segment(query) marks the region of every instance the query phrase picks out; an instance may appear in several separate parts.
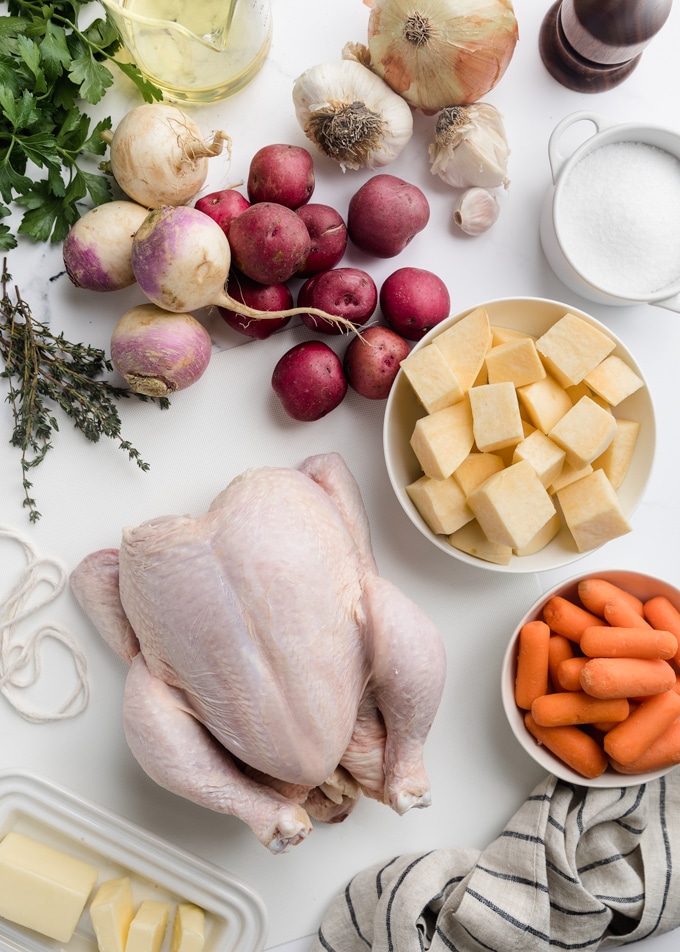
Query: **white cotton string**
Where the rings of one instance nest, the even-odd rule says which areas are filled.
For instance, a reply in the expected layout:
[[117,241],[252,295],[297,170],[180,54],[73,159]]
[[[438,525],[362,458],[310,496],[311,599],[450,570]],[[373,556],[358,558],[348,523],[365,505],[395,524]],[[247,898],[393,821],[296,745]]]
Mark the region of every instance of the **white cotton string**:
[[[0,525],[0,537],[17,542],[23,547],[26,563],[13,587],[0,601],[0,690],[17,712],[27,720],[38,723],[74,717],[85,708],[89,700],[86,657],[71,634],[59,625],[46,624],[33,631],[23,643],[17,632],[17,626],[28,619],[33,613],[54,601],[66,586],[67,574],[63,565],[55,559],[39,557],[32,545],[14,530]],[[42,673],[41,646],[48,638],[60,644],[71,654],[75,669],[76,681],[70,696],[54,711],[41,711],[21,698],[21,691],[37,683]]]

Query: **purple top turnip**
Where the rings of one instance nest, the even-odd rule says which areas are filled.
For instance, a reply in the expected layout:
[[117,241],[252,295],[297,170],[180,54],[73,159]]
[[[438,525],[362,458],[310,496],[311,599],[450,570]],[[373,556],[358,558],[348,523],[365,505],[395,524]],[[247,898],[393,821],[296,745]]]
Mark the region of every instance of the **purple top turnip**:
[[148,214],[148,209],[130,201],[113,201],[92,208],[72,225],[64,241],[62,250],[65,269],[71,281],[77,288],[105,292],[124,288],[136,283],[131,261],[133,236]]

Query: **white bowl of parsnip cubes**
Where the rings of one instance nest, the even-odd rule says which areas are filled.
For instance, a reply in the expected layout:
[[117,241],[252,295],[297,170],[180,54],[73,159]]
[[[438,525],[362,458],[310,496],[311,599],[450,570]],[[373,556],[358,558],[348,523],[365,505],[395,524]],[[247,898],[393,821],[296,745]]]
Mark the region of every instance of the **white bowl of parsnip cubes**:
[[466,563],[493,571],[516,573],[547,571],[567,565],[632,530],[630,520],[642,497],[652,469],[656,437],[654,409],[644,376],[632,355],[610,329],[580,309],[549,299],[516,297],[489,301],[444,320],[419,341],[401,366],[386,404],[383,438],[386,468],[397,499],[414,525],[443,553]]

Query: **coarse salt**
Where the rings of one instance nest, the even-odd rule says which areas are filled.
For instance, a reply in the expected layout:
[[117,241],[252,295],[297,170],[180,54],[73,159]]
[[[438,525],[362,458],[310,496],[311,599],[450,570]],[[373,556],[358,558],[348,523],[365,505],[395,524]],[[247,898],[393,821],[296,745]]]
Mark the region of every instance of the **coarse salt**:
[[680,278],[680,159],[663,149],[636,141],[622,141],[597,148],[578,161],[565,179],[562,187],[557,215],[561,244],[574,267],[588,281],[611,294],[626,298],[642,298],[662,290]]

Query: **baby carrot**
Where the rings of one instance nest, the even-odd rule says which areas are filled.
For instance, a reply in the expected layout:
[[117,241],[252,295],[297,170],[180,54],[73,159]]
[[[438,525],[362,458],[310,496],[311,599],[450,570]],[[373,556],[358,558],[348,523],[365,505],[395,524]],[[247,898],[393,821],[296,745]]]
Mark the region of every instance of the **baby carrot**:
[[603,611],[605,620],[613,627],[629,627],[631,628],[652,627],[645,617],[640,615],[630,604],[622,599],[614,599],[605,603]]
[[[680,645],[680,613],[666,596],[655,596],[644,603],[644,608],[645,616],[654,628],[658,628],[670,631],[678,638]],[[675,658],[676,663],[680,665],[680,649]]]
[[534,699],[548,691],[548,668],[550,629],[546,623],[537,619],[527,623],[520,629],[515,686],[515,701],[521,709],[530,710]]
[[566,637],[572,641],[578,643],[582,632],[585,627],[605,623],[603,619],[561,596],[552,596],[543,608],[543,618],[554,633]]
[[525,726],[538,742],[548,748],[552,753],[575,771],[588,779],[592,779],[602,774],[607,768],[608,760],[603,750],[594,738],[585,733],[581,728],[575,726],[543,727],[537,724],[530,712],[525,713]]
[[577,691],[582,690],[580,680],[581,671],[589,658],[578,656],[569,659],[565,659],[558,667],[556,684],[564,691]]
[[633,698],[663,693],[674,686],[676,675],[668,661],[658,659],[620,658],[598,658],[590,658],[581,670],[580,681],[582,689],[592,696],[602,698],[614,698],[618,697]]
[[640,658],[669,660],[675,656],[678,650],[678,641],[671,632],[658,630],[653,628],[611,627],[594,626],[585,630],[581,638],[580,647],[583,653],[591,658]]
[[635,609],[639,615],[643,615],[643,601],[630,593],[625,591],[612,583],[600,578],[591,578],[582,580],[578,584],[578,593],[583,606],[589,611],[604,618],[604,607],[606,603],[618,599],[622,599]]
[[603,743],[605,752],[618,763],[629,764],[639,759],[645,752],[670,725],[680,717],[680,695],[671,689],[661,694],[646,699],[624,720],[606,734]]
[[617,772],[627,774],[634,774],[665,769],[680,763],[680,720],[676,720],[650,745],[639,759],[628,764],[623,764],[611,759],[611,765]]
[[558,669],[561,662],[574,657],[574,651],[571,640],[561,635],[554,634],[550,636],[548,656],[549,671],[549,679],[553,689],[557,689],[559,684],[558,677]]
[[[582,691],[568,691],[548,694],[538,698],[532,703],[531,714],[538,725],[545,727],[555,727],[569,725],[587,724],[599,721],[610,721],[617,722],[624,721],[629,715],[629,705],[627,699],[603,699],[595,698]],[[680,703],[680,695],[676,696]]]

